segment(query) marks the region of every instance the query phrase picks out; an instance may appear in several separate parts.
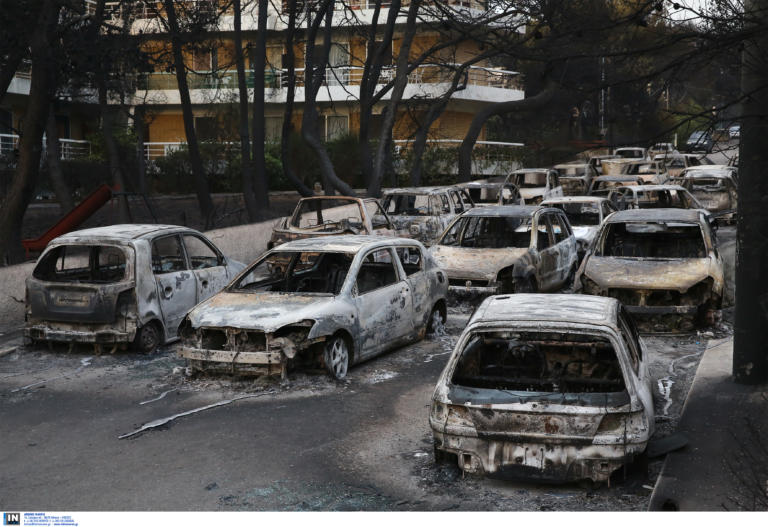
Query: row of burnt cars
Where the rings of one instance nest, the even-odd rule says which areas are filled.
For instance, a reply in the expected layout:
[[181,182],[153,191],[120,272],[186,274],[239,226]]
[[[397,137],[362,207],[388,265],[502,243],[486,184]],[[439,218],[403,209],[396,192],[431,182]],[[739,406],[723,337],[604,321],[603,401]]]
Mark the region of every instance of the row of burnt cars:
[[[114,226],[80,231],[55,239],[41,256],[27,284],[26,337],[34,342],[79,342],[114,350],[133,344],[146,353],[180,337],[180,353],[196,371],[285,376],[293,368],[324,368],[333,378],[343,379],[353,365],[441,330],[446,320],[449,293],[489,295],[471,316],[437,384],[429,417],[438,461],[449,458],[466,472],[563,480],[607,481],[616,468],[642,457],[654,427],[653,393],[644,344],[638,335],[637,321],[685,330],[712,321],[723,300],[723,272],[715,236],[715,217],[692,198],[677,208],[644,205],[657,201],[637,199],[630,207],[601,196],[565,196],[557,168],[519,170],[501,182],[482,182],[459,187],[392,190],[380,200],[348,197],[317,197],[302,199],[292,215],[276,223],[268,251],[247,267],[226,257],[202,234],[183,227],[150,225]],[[686,187],[673,188],[674,193],[690,196]],[[569,288],[584,294],[555,294]]]

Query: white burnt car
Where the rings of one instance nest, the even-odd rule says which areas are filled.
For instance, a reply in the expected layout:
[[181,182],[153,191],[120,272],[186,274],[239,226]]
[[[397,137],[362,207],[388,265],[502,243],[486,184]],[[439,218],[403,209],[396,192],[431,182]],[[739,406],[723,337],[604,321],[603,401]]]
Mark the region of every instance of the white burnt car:
[[25,336],[33,342],[49,341],[93,344],[99,353],[102,347],[125,347],[132,342],[141,351],[150,353],[163,343],[177,338],[180,321],[193,306],[220,291],[245,265],[227,258],[203,234],[191,229],[177,226],[133,224],[94,228],[72,232],[54,239],[41,255],[31,276],[26,283],[26,317]]
[[598,173],[590,163],[567,163],[556,165],[552,168],[558,172],[560,185],[562,188],[563,195],[570,196],[579,196],[586,195],[591,183],[594,178],[598,177]]
[[574,277],[578,262],[576,241],[565,214],[559,209],[517,205],[478,208],[470,210],[454,220],[430,251],[438,264],[447,274],[451,291],[470,293],[499,293],[553,291],[569,284]]
[[630,313],[643,318],[642,323],[650,329],[659,331],[676,330],[689,331],[696,324],[713,324],[715,310],[721,309],[724,284],[723,264],[717,249],[716,238],[706,211],[694,209],[631,209],[612,214],[605,221],[593,245],[582,263],[577,280],[584,294],[607,296],[618,299]]
[[299,240],[287,243],[269,251],[247,268],[219,294],[195,307],[188,315],[181,330],[182,344],[180,356],[188,359],[195,370],[207,370],[238,374],[286,375],[288,368],[325,366],[330,375],[338,379],[345,377],[350,366],[375,356],[389,349],[415,341],[444,323],[446,316],[447,279],[420,242],[408,239],[350,235]]
[[604,219],[618,209],[606,198],[594,196],[564,196],[566,197],[553,198],[543,201],[541,206],[561,209],[566,215],[572,228],[577,241],[579,261],[580,261],[595,238]]
[[455,461],[462,471],[498,477],[563,481],[585,480],[608,482],[612,472],[643,454],[654,429],[654,413],[652,384],[647,365],[647,354],[630,317],[616,299],[579,295],[547,295],[518,294],[488,297],[472,315],[436,385],[429,419],[437,462]]
[[697,209],[704,209],[703,205],[686,189],[678,185],[628,185],[616,187],[608,196],[608,198],[618,210],[635,209],[670,208]]
[[458,187],[422,187],[418,188],[408,188],[392,189],[385,192],[381,200],[384,210],[393,220],[396,236],[416,239],[427,245],[431,245],[455,216],[474,207],[474,203],[465,189]]
[[272,235],[267,247],[271,248],[286,242],[299,239],[347,234],[362,234],[382,236],[394,236],[394,226],[376,199],[339,196],[314,196],[300,199],[291,216],[281,219],[274,225]]
[[514,171],[507,176],[504,183],[513,183],[519,190],[519,196],[504,193],[500,197],[498,205],[513,205],[518,204],[520,196],[526,205],[538,205],[543,199],[563,195],[563,190],[560,184],[558,172],[552,169],[542,168],[522,168]]

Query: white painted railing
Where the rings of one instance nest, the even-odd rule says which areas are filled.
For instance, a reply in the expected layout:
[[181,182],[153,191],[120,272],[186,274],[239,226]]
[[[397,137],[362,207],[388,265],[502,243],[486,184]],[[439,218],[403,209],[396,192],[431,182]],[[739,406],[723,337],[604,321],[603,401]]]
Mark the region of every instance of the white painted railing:
[[[502,69],[476,66],[471,66],[464,74],[462,81],[470,85],[506,89],[522,89],[519,73]],[[237,89],[237,71],[223,71],[221,72],[201,72],[188,74],[189,89]],[[438,84],[451,82],[458,65],[426,65],[416,68],[409,76],[409,84]],[[329,86],[357,86],[362,82],[363,68],[356,66],[337,66],[327,68],[325,72],[324,85]],[[178,90],[175,73],[157,72],[145,76],[138,81],[138,88],[144,90]],[[265,73],[265,88],[270,89],[286,88],[288,80],[285,69],[267,69]],[[382,69],[377,83],[382,86],[395,78],[395,69],[392,65]],[[296,87],[303,87],[305,83],[304,67],[295,69]],[[252,89],[254,81],[252,70],[246,70],[246,86]]]
[[[63,160],[71,160],[80,159],[89,156],[91,152],[91,143],[86,140],[78,140],[59,138],[59,157]],[[19,136],[14,134],[0,134],[0,156],[10,156],[14,155],[19,146]]]

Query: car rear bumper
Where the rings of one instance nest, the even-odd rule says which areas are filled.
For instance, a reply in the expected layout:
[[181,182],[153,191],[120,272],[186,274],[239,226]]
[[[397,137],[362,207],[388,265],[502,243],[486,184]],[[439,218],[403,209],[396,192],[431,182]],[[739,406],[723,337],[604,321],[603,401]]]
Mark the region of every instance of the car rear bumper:
[[488,439],[441,432],[433,428],[436,449],[456,455],[459,468],[466,472],[481,474],[496,478],[545,480],[562,482],[588,479],[597,482],[607,482],[614,471],[644,452],[647,445],[647,439],[641,442],[616,444],[593,444],[587,438],[576,438],[571,442],[560,440],[552,443],[541,441]]
[[76,326],[71,328],[59,328],[43,325],[31,325],[24,328],[24,336],[35,341],[70,342],[85,343],[106,344],[129,343],[133,341],[135,337],[135,329],[132,331],[122,331],[114,329],[96,329],[90,330],[86,329],[81,326]]

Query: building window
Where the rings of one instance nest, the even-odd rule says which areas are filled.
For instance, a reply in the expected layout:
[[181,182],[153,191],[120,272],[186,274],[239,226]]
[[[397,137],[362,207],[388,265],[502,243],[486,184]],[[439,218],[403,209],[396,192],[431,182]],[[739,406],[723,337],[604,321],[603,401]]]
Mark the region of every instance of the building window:
[[326,141],[336,139],[348,133],[349,127],[348,115],[327,115],[325,118],[325,135]]
[[271,117],[267,116],[269,117],[265,117],[265,137],[268,142],[280,142],[281,138],[282,131],[283,117],[281,116]]

